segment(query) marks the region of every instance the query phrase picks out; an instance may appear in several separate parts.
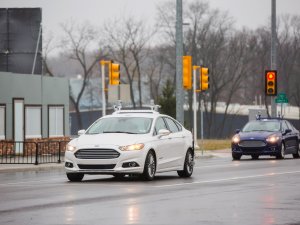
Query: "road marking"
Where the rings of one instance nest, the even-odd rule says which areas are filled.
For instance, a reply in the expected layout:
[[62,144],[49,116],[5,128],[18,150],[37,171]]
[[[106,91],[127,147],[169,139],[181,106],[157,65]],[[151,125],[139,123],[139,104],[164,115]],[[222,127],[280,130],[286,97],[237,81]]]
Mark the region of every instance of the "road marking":
[[0,184],[0,186],[16,185],[22,184],[37,183],[45,182],[47,183],[52,181],[67,180],[65,179],[60,179],[56,178],[54,179],[40,180],[24,181],[17,182],[7,183]]
[[208,180],[192,182],[190,183],[182,183],[176,184],[162,185],[154,186],[152,187],[158,188],[171,187],[189,185],[200,184],[211,183],[215,183],[225,181],[233,181],[243,179],[248,179],[266,177],[279,175],[292,174],[300,173],[300,171],[288,171],[290,172],[273,173],[275,172],[271,173],[256,175],[239,177],[235,177],[223,179]]

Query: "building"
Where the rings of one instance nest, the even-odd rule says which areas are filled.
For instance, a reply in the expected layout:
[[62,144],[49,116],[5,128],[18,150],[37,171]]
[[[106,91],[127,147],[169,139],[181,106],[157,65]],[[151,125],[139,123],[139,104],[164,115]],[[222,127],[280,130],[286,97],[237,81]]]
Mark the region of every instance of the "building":
[[0,140],[7,140],[22,141],[33,138],[45,138],[69,136],[69,88],[68,79],[65,78],[49,77],[39,75],[19,74],[7,72],[0,72]]

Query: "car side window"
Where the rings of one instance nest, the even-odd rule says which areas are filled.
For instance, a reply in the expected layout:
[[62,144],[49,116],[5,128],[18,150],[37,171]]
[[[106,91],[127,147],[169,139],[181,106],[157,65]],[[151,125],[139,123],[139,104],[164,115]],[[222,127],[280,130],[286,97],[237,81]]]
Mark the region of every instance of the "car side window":
[[154,130],[154,134],[152,135],[157,135],[159,130],[162,129],[168,129],[162,117],[159,117],[156,121]]
[[178,122],[174,121],[176,124],[180,132],[181,130],[182,132],[182,127]]
[[289,129],[285,121],[282,121],[282,132],[285,132],[286,129]]
[[286,123],[289,129],[294,130],[295,129],[291,123],[287,121],[286,122]]
[[164,117],[165,120],[171,132],[174,133],[179,132],[179,130],[177,126],[173,120],[167,117]]

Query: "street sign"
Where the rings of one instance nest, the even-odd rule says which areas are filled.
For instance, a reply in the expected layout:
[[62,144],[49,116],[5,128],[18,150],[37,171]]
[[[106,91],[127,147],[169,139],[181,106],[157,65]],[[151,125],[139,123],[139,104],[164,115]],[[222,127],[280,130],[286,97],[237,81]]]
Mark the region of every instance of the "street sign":
[[288,99],[285,93],[279,93],[277,98],[275,98],[275,103],[288,103]]

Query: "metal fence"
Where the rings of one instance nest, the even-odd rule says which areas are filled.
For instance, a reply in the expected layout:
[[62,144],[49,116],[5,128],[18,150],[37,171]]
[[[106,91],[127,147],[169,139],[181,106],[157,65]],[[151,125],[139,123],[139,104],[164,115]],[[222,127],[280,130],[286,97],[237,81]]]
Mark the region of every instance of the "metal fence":
[[21,142],[17,141],[0,141],[0,164],[34,164],[36,165],[46,163],[61,163],[64,159],[64,155],[68,141],[42,141],[38,142],[28,141]]

